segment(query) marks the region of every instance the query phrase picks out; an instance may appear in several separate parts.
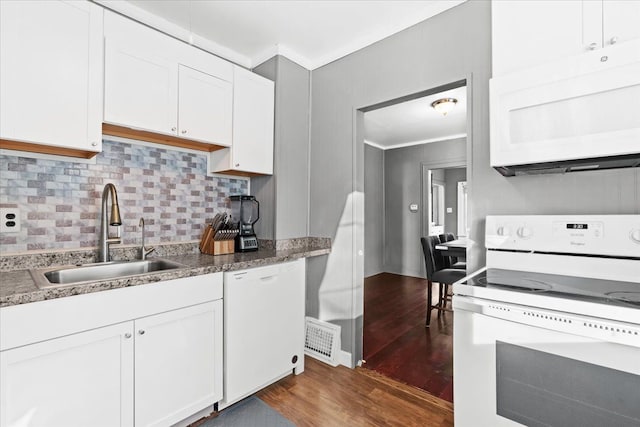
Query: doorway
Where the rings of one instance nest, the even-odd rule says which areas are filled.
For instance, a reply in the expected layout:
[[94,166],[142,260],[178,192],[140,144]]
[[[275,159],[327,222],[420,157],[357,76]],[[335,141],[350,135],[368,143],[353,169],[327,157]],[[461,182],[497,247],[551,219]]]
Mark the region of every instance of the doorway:
[[466,161],[449,163],[444,166],[438,166],[423,164],[422,176],[423,180],[423,192],[422,203],[426,208],[423,214],[423,222],[426,226],[422,234],[427,235],[438,236],[447,233],[453,234],[456,238],[467,237],[467,180]]
[[[467,138],[466,89],[465,82],[461,82],[381,104],[364,110],[365,151],[364,156],[364,242],[365,252],[363,342],[364,367],[417,387],[446,400],[452,401],[452,312],[444,315],[429,328],[425,328],[427,282],[420,240],[421,236],[451,232],[460,236],[465,235],[466,207],[465,203]],[[455,108],[444,115],[435,111],[432,105],[437,99],[456,98]],[[459,197],[458,186],[463,190]]]

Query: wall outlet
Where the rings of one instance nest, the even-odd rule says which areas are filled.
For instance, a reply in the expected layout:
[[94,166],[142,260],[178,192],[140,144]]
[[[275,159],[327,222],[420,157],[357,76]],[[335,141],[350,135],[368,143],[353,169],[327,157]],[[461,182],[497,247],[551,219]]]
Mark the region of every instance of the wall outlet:
[[453,208],[451,207],[447,207],[446,209],[446,213],[453,213]]
[[20,210],[17,208],[0,208],[0,233],[16,233],[20,231],[21,227],[21,221]]

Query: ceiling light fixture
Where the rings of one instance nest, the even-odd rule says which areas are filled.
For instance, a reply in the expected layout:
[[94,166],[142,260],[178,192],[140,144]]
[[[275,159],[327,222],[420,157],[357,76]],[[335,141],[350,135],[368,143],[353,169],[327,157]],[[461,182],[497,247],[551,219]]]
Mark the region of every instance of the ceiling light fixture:
[[438,112],[446,116],[449,112],[453,110],[458,101],[457,99],[453,98],[441,98],[431,103],[431,106]]

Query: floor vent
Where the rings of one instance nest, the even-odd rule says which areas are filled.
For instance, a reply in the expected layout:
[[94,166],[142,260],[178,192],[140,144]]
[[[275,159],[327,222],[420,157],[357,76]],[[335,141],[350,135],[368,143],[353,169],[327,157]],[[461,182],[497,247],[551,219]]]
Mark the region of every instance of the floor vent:
[[339,354],[341,350],[341,327],[333,324],[309,317],[306,318],[305,354],[315,358],[328,364],[335,367],[339,364]]

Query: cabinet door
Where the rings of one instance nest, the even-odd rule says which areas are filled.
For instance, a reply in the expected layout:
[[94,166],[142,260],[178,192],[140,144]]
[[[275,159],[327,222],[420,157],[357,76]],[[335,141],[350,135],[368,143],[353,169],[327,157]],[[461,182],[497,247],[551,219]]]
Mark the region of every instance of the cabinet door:
[[607,0],[603,2],[603,12],[604,42],[605,46],[634,39],[640,39],[640,0]]
[[89,2],[37,1],[1,1],[0,9],[0,138],[96,152],[101,151],[102,82],[102,8]]
[[177,134],[177,63],[157,52],[157,47],[146,46],[144,39],[124,41],[106,38],[104,122],[155,132],[173,135]]
[[231,145],[232,119],[232,83],[185,66],[179,65],[179,97],[178,112],[179,136],[186,138],[228,146]]
[[231,168],[247,172],[265,174],[273,174],[274,105],[274,83],[256,74],[239,67],[234,67],[233,136],[232,159]]
[[222,301],[220,300],[135,320],[135,341],[135,426],[164,426],[173,424],[213,404],[222,398]]
[[[583,2],[572,0],[544,1],[533,0],[521,1],[492,1],[492,46],[493,76],[499,75],[573,55],[586,51],[585,38],[583,23]],[[596,37],[595,41],[600,43],[600,37]]]
[[96,426],[133,426],[133,353],[132,322],[127,322],[0,352],[0,427],[16,426],[45,427],[56,426],[77,427]]

